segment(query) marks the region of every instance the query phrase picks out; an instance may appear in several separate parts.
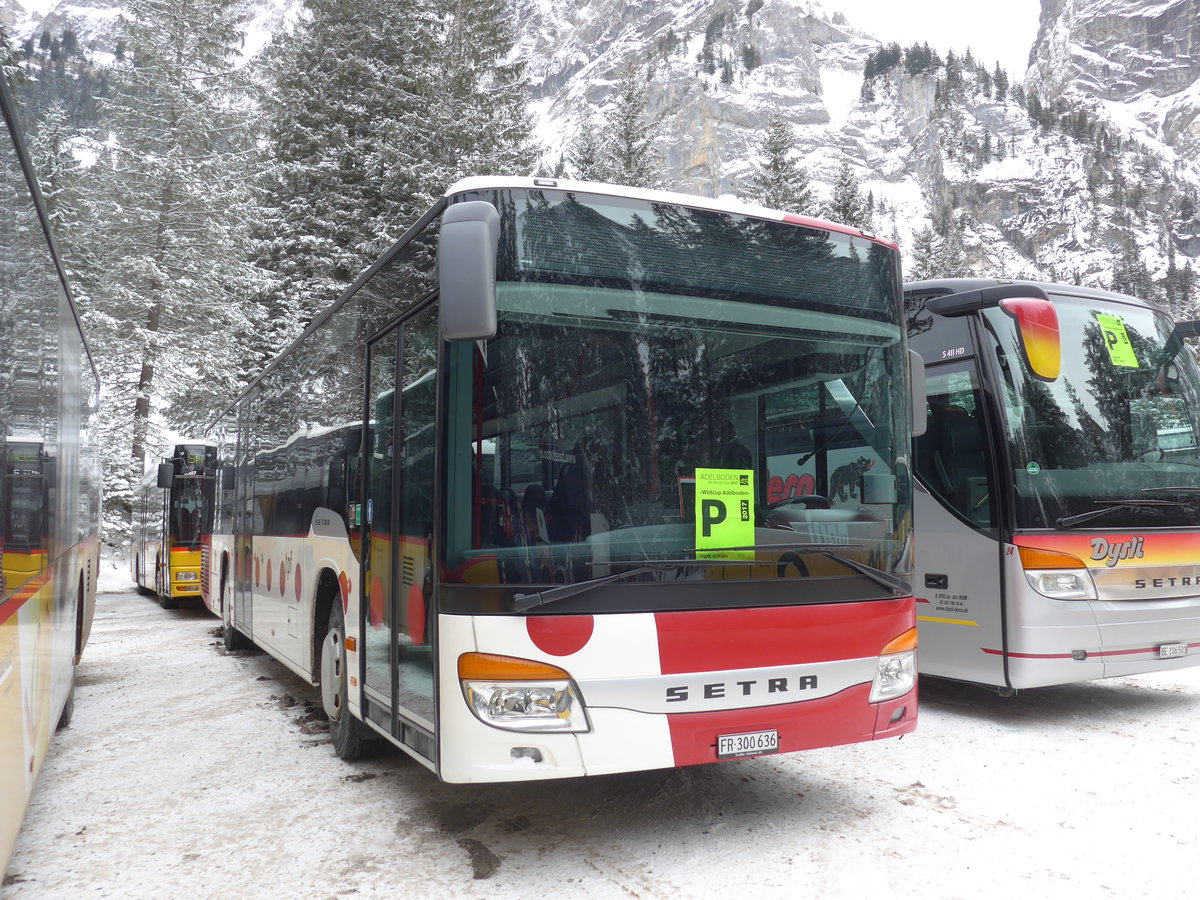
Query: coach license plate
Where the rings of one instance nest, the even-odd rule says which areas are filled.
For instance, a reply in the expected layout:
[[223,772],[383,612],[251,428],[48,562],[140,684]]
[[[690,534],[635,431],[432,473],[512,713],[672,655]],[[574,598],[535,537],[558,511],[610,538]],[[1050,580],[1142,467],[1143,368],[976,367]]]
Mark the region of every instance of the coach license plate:
[[718,736],[717,758],[734,758],[759,755],[777,752],[779,748],[778,733],[775,729],[763,731]]
[[1159,658],[1163,659],[1176,658],[1186,656],[1188,652],[1188,644],[1184,642],[1161,644],[1158,649]]

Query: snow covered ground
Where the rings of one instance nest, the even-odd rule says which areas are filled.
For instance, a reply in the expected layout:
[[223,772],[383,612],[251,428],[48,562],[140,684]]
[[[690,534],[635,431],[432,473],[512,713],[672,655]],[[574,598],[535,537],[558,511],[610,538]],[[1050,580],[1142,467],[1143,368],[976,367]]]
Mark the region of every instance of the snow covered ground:
[[1007,699],[963,686],[924,681],[919,730],[905,739],[688,769],[519,786],[446,786],[402,754],[347,765],[333,756],[308,687],[264,655],[224,654],[214,620],[195,606],[170,612],[123,588],[123,578],[110,572],[78,678],[75,721],[57,736],[0,893],[0,898],[396,897],[408,893],[433,897],[746,898],[1200,897],[1195,867],[1200,857],[1200,724],[1200,670],[1042,690]]

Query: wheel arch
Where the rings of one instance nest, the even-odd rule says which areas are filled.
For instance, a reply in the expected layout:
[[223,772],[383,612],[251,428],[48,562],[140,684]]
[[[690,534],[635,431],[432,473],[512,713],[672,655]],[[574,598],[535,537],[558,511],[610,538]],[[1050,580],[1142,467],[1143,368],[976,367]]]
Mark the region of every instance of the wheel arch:
[[318,574],[314,591],[312,641],[310,649],[314,684],[320,684],[320,647],[329,629],[329,619],[334,603],[341,601],[341,587],[335,570],[327,565],[321,568]]

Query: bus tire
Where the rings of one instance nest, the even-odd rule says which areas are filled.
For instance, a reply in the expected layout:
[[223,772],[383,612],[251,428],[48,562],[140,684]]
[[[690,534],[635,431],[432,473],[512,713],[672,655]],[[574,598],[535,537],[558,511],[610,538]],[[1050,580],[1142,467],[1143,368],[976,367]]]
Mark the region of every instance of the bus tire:
[[72,683],[58,721],[56,727],[56,731],[64,729],[69,726],[73,716],[74,708],[74,695],[75,689],[74,678],[74,674],[72,671]]
[[178,606],[178,599],[170,595],[170,583],[164,584],[163,573],[163,569],[161,565],[156,564],[155,575],[155,586],[161,608],[168,610],[176,609]]
[[138,556],[134,565],[134,580],[136,592],[140,595],[145,596],[150,596],[153,592],[144,586],[142,582],[144,575],[141,557]]
[[222,630],[223,644],[226,651],[230,652],[248,650],[253,647],[253,642],[237,629],[232,620],[232,613],[222,595],[221,609],[222,617]]
[[350,714],[347,703],[348,691],[348,681],[344,640],[344,617],[340,603],[335,602],[330,613],[327,632],[321,644],[320,657],[320,689],[323,709],[329,721],[329,728],[334,750],[342,760],[354,760],[364,755],[372,742],[365,727]]

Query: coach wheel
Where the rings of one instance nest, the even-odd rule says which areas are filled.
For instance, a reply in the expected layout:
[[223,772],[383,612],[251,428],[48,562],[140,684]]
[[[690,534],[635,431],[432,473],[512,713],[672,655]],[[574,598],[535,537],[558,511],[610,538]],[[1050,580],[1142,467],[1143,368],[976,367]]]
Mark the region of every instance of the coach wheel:
[[228,588],[226,574],[226,568],[223,564],[220,594],[220,609],[222,621],[222,632],[224,648],[229,652],[252,649],[253,645],[252,641],[238,630],[233,623],[231,605],[227,600]]
[[344,636],[344,618],[340,603],[335,602],[330,613],[328,630],[321,645],[320,662],[320,684],[323,709],[328,718],[334,750],[343,760],[354,760],[363,755],[371,743],[364,726],[351,715],[347,707],[348,681]]
[[178,599],[171,596],[169,580],[166,576],[166,571],[160,563],[156,562],[155,573],[155,583],[160,605],[164,609],[168,610],[177,608],[178,604]]
[[74,682],[74,672],[72,672],[72,683],[70,688],[58,722],[56,726],[56,730],[61,730],[69,726],[73,716],[75,687]]

